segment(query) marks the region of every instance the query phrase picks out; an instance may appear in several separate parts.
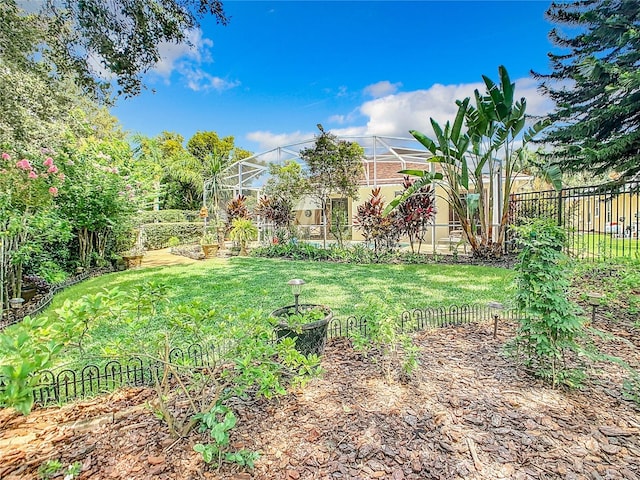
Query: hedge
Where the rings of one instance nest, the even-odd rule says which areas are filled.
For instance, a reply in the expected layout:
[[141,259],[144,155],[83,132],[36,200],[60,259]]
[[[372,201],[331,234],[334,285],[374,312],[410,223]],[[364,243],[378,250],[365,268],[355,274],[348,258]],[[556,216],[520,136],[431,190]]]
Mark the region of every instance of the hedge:
[[168,247],[170,238],[175,236],[180,239],[180,244],[187,244],[199,242],[200,238],[203,233],[203,224],[194,222],[178,222],[174,223],[150,223],[142,225],[146,238],[144,247],[150,250],[154,250]]
[[145,211],[138,212],[135,217],[136,223],[139,225],[163,223],[177,223],[202,221],[199,216],[199,212],[197,211],[170,209],[167,210]]

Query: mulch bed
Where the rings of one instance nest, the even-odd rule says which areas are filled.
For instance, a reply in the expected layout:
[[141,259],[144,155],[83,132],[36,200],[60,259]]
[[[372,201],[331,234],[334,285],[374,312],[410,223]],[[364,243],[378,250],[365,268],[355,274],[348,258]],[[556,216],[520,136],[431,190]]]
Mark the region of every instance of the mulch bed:
[[[102,397],[63,406],[36,410],[26,418],[2,409],[0,413],[0,479],[36,479],[38,467],[48,459],[59,459],[66,465],[78,460],[83,464],[82,479],[294,479],[548,479],[553,478],[640,479],[640,408],[622,397],[621,385],[626,372],[610,362],[594,365],[593,378],[581,391],[554,390],[534,381],[500,353],[503,342],[514,335],[514,325],[502,324],[497,339],[493,339],[491,325],[472,325],[422,332],[414,337],[422,349],[421,366],[409,382],[385,381],[379,364],[353,350],[345,338],[330,342],[323,356],[324,376],[312,381],[303,391],[278,399],[234,403],[239,422],[232,434],[232,446],[261,452],[253,472],[244,472],[229,464],[218,470],[207,468],[191,446],[205,438],[196,433],[179,441],[169,438],[166,427],[145,404],[154,396],[150,389],[127,389]],[[627,324],[624,338],[601,344],[637,367],[640,363],[637,341],[639,331]],[[602,326],[611,321],[599,317]]]

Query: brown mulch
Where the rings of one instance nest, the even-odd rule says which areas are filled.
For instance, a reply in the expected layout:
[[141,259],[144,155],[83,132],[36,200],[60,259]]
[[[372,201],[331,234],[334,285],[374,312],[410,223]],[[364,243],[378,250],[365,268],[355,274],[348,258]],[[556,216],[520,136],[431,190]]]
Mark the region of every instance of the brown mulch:
[[[189,438],[177,441],[169,437],[165,426],[145,405],[153,396],[152,390],[128,388],[107,396],[69,405],[36,410],[28,418],[0,410],[0,479],[36,479],[38,467],[48,459],[60,459],[65,466],[77,460],[83,464],[82,479],[319,479],[548,479],[553,478],[640,479],[640,408],[620,395],[624,371],[612,363],[594,365],[593,379],[580,391],[553,390],[532,380],[499,353],[505,340],[513,335],[513,325],[502,325],[497,339],[493,339],[491,325],[471,325],[418,333],[415,338],[422,350],[420,369],[409,382],[385,381],[378,364],[354,351],[346,339],[330,342],[323,356],[324,376],[314,380],[301,392],[279,399],[234,403],[239,422],[232,434],[233,447],[258,451],[261,456],[252,472],[244,472],[229,464],[218,470],[207,468],[191,446],[205,438],[194,432]],[[610,349],[637,366],[640,362],[637,346],[623,339],[608,343]]]

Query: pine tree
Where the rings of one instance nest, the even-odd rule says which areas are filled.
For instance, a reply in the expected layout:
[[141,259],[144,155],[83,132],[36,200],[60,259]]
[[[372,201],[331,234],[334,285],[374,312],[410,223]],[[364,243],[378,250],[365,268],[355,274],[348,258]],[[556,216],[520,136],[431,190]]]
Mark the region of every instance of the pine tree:
[[557,26],[548,34],[553,44],[569,51],[564,53],[549,53],[552,70],[550,74],[531,73],[542,82],[542,91],[556,102],[556,108],[551,117],[555,127],[540,140],[555,146],[554,159],[562,168],[577,171],[587,169],[598,175],[612,169],[628,178],[640,172],[640,3],[636,0],[582,0],[568,3],[553,2],[547,11],[547,17],[558,26],[568,26],[570,33],[564,33]]

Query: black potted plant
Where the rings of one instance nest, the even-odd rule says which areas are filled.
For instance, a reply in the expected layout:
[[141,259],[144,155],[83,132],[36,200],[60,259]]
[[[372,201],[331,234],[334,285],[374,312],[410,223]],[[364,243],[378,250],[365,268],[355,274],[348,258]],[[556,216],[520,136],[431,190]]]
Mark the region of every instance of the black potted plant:
[[313,304],[298,304],[301,287],[305,282],[299,278],[287,282],[292,288],[295,299],[295,304],[286,306],[273,311],[271,315],[275,325],[276,335],[279,340],[283,338],[296,338],[296,350],[305,355],[313,354],[320,355],[323,351],[326,343],[328,326],[333,317],[332,310],[328,306]]

